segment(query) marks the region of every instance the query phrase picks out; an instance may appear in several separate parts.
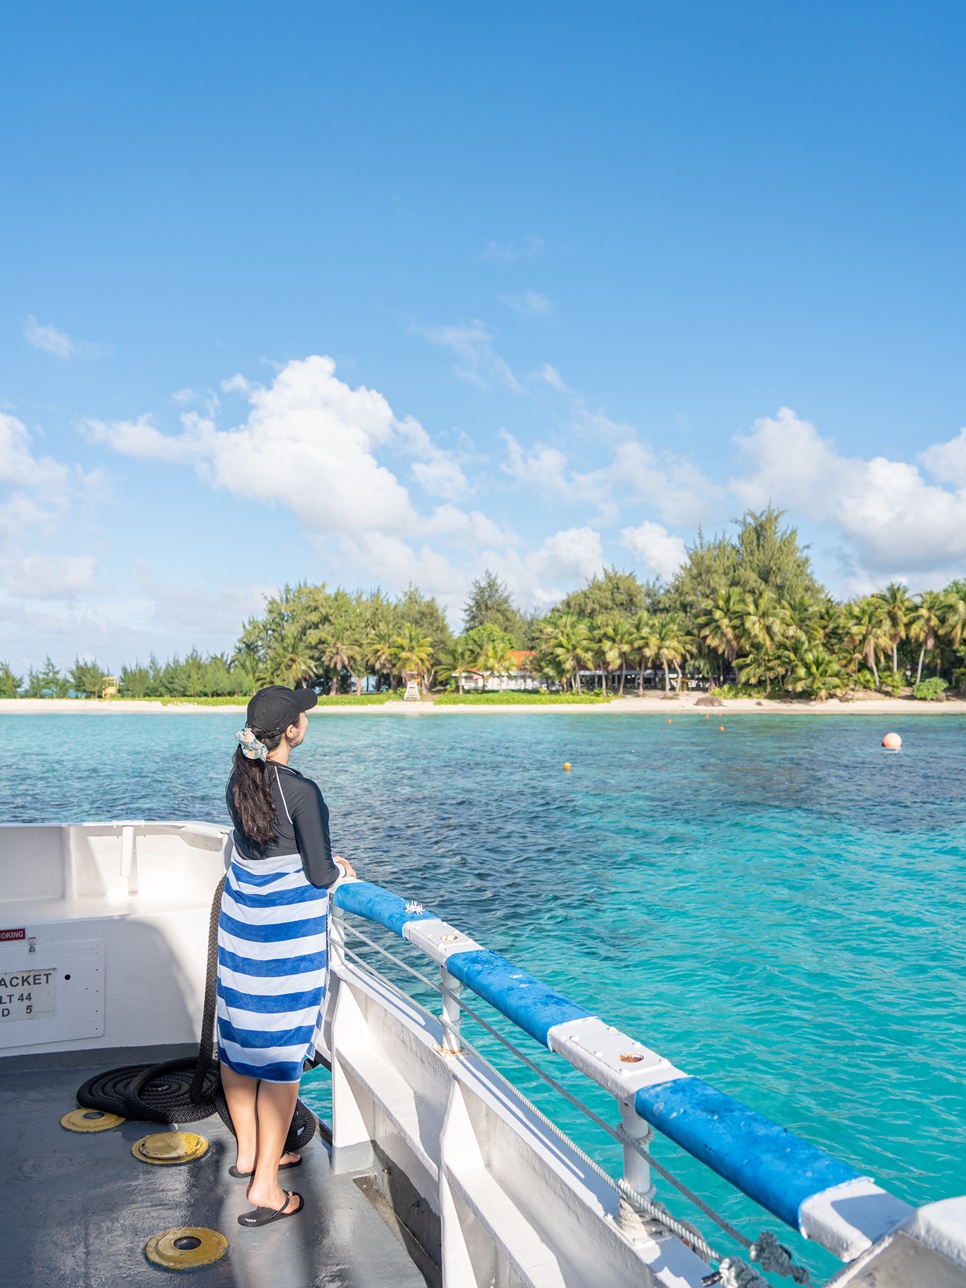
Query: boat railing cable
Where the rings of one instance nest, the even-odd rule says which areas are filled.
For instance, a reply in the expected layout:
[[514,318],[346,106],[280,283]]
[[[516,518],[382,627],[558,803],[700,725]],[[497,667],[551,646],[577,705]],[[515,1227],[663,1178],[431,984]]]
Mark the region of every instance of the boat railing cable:
[[[787,1225],[848,1263],[912,1215],[914,1209],[855,1169],[693,1075],[495,953],[422,907],[370,882],[349,881],[333,894],[334,925],[343,924],[344,913],[353,913],[407,940],[439,967],[445,1043],[450,1051],[458,1049],[461,989],[467,988],[545,1048],[556,1054],[616,1099],[620,1107],[625,1182],[639,1195],[651,1193],[650,1163],[643,1152],[654,1128]],[[769,1240],[759,1241],[748,1250],[772,1264],[782,1260]],[[789,1259],[785,1258],[785,1274],[794,1273]]]
[[[654,1158],[640,1142],[622,1129],[616,1129],[544,1070],[463,1000],[458,991],[433,980],[365,933],[356,925],[351,926],[351,935],[430,990],[452,1003],[513,1055],[521,1063],[613,1139],[633,1151],[741,1247],[762,1269],[792,1278],[796,1283],[811,1284],[808,1270],[792,1262],[791,1255],[767,1229],[755,1241],[751,1241]],[[444,1015],[435,1019],[454,1040],[448,1050],[453,1054],[466,1050],[514,1093],[527,1109],[571,1149],[594,1174],[637,1211],[679,1238],[710,1264],[718,1263],[716,1272],[704,1281],[708,1284],[722,1284],[724,1288],[768,1288],[757,1269],[734,1257],[726,1257],[714,1249],[696,1227],[673,1216],[664,1205],[634,1188],[624,1177],[615,1178],[580,1147],[559,1126],[522,1093],[479,1049],[468,1041],[460,1024]],[[360,954],[344,943],[345,956],[393,987],[397,987]],[[410,998],[427,1016],[431,1014],[414,999]]]

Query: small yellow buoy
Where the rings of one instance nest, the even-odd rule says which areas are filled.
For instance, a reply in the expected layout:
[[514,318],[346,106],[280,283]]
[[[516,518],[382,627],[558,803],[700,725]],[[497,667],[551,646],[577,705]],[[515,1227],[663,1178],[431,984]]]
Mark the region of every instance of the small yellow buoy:
[[201,1227],[183,1227],[166,1230],[152,1237],[145,1246],[144,1251],[148,1261],[169,1270],[189,1270],[214,1263],[220,1260],[228,1250],[228,1240],[217,1231]]
[[81,1133],[106,1131],[126,1121],[123,1117],[98,1110],[79,1108],[63,1116],[60,1121],[60,1125],[67,1130]]
[[209,1145],[206,1139],[193,1133],[179,1132],[167,1132],[149,1135],[138,1140],[132,1147],[132,1154],[141,1161],[157,1165],[167,1165],[187,1163],[202,1157],[208,1151]]
[[902,741],[901,736],[896,733],[892,732],[886,734],[882,740],[882,746],[887,749],[892,750],[899,750],[902,745]]
[[570,762],[564,762],[563,767],[564,771],[570,771],[572,767]]

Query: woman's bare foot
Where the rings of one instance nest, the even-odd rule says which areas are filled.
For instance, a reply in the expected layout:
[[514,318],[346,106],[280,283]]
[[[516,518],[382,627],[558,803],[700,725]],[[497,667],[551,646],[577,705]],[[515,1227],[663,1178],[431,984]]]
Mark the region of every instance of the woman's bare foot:
[[[279,1161],[279,1166],[289,1166],[297,1163],[301,1161],[301,1156],[296,1152],[286,1152]],[[247,1163],[243,1163],[240,1154],[236,1159],[235,1167],[238,1172],[243,1173],[252,1174],[254,1170],[254,1159]]]
[[254,1207],[260,1207],[267,1208],[274,1212],[284,1207],[285,1214],[295,1213],[299,1206],[299,1201],[294,1192],[290,1192],[292,1197],[286,1198],[289,1193],[276,1184],[274,1194],[269,1190],[262,1192],[256,1192],[252,1186],[248,1191],[248,1199]]

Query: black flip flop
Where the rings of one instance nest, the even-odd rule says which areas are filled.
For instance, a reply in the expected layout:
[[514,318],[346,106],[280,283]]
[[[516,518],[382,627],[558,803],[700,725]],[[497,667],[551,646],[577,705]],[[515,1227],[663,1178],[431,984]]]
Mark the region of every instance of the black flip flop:
[[[249,1179],[254,1175],[254,1171],[245,1172],[238,1170],[237,1166],[233,1165],[228,1168],[229,1175],[236,1179]],[[303,1161],[301,1157],[295,1161],[284,1164],[279,1163],[278,1171],[291,1169],[300,1166]]]
[[[287,1191],[283,1205],[276,1211],[266,1207],[257,1207],[252,1210],[238,1216],[237,1220],[239,1225],[252,1228],[264,1226],[274,1221],[295,1215],[302,1211],[305,1206],[303,1196],[296,1191]],[[292,1198],[298,1198],[299,1206],[291,1212],[286,1212],[285,1210]]]

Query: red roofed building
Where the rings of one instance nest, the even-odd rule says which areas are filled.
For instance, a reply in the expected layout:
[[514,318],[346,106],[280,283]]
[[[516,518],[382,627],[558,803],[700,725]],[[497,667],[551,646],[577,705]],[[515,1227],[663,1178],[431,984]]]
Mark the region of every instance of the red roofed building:
[[[509,650],[513,665],[512,669],[506,672],[487,676],[485,686],[486,691],[513,690],[536,690],[545,686],[539,677],[530,670],[530,663],[536,655],[536,650]],[[463,691],[482,691],[484,687],[483,675],[475,671],[463,672]]]

